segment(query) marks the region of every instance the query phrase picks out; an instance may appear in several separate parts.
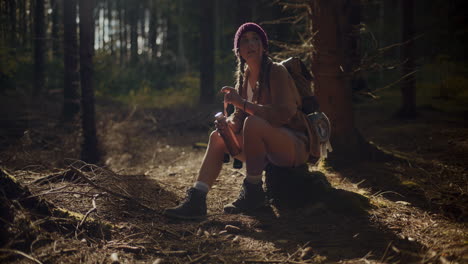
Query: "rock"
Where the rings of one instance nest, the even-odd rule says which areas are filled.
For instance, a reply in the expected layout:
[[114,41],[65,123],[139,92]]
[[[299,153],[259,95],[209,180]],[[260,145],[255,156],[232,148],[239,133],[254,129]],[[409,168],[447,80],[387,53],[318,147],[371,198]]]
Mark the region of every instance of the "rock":
[[316,171],[310,171],[307,165],[291,168],[276,167],[276,166],[269,164],[266,169],[265,177],[266,176],[265,182],[268,199],[277,207],[292,208],[301,208],[310,203],[321,201],[323,197],[328,195],[333,188],[323,173]]

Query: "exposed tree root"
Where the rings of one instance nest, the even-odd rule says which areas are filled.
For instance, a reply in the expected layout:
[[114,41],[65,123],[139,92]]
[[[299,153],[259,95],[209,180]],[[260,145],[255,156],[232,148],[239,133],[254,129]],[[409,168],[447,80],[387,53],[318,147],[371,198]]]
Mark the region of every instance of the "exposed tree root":
[[[0,233],[5,234],[4,240],[0,241],[0,246],[13,247],[19,249],[27,246],[32,243],[40,233],[45,230],[50,232],[59,231],[69,233],[73,232],[93,237],[110,238],[110,232],[112,225],[101,221],[90,218],[89,214],[84,215],[58,207],[44,199],[37,196],[32,195],[28,188],[19,183],[16,178],[3,169],[0,169],[0,193],[3,195],[0,198],[0,208],[3,218],[0,222]],[[22,235],[13,235],[18,233]],[[24,241],[19,243],[16,241]]]

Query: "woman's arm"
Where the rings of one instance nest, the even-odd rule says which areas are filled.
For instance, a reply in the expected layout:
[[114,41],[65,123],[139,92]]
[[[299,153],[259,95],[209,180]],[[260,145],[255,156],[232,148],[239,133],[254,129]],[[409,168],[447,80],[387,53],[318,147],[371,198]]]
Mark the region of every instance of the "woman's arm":
[[255,104],[248,102],[245,103],[245,111],[250,114],[258,116],[268,121],[272,126],[278,127],[287,124],[297,111],[298,107],[298,96],[295,87],[290,87],[294,84],[285,66],[273,64],[271,67],[270,76],[270,88],[269,88],[271,103],[263,105],[259,104]]

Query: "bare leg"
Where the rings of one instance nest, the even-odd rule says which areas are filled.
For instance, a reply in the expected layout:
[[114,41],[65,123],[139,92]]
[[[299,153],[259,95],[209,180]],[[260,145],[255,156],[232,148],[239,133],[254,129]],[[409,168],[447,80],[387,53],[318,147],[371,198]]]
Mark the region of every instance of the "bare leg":
[[255,116],[250,116],[245,119],[243,134],[244,138],[244,149],[246,161],[247,175],[260,175],[268,161],[278,166],[290,167],[298,165],[306,161],[307,155],[305,144],[296,137],[292,132],[285,128],[272,127],[267,121]]
[[209,187],[211,187],[216,179],[219,175],[223,162],[223,154],[227,151],[223,140],[217,131],[211,133],[208,145],[199,173],[197,181],[193,187],[188,189],[186,198],[182,203],[175,207],[165,209],[163,213],[167,216],[180,219],[197,219],[204,218],[207,213],[206,198]]
[[207,184],[211,187],[219,175],[223,164],[223,154],[227,151],[222,137],[215,131],[211,133],[209,140],[208,147],[205,154],[199,173],[197,180],[203,182]]

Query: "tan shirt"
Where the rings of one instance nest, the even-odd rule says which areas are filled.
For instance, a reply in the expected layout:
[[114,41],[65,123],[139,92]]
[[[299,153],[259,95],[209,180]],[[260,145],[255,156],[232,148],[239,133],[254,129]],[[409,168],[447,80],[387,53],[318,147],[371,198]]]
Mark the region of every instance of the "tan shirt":
[[[254,90],[252,102],[260,106],[253,114],[269,122],[274,127],[286,127],[291,129],[305,143],[309,150],[314,148],[310,146],[313,142],[308,139],[312,138],[310,128],[308,127],[307,116],[300,110],[302,105],[302,100],[297,90],[293,80],[285,67],[277,63],[272,63],[269,78],[269,88],[264,85],[260,89]],[[234,131],[238,134],[242,130],[244,119],[249,115],[237,107],[230,118],[234,125]],[[249,72],[250,71],[246,70],[243,86],[238,87],[238,92],[242,98],[247,99],[247,91]]]

